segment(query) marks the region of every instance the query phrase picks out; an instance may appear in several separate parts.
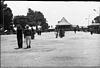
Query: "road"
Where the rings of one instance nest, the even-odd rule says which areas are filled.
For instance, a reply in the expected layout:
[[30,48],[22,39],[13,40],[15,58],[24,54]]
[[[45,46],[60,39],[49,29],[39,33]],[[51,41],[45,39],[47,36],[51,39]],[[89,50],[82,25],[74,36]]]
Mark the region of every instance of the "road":
[[51,32],[47,33],[42,33],[42,35],[41,36],[35,35],[35,39],[33,41],[32,39],[31,48],[29,49],[23,49],[26,47],[25,40],[24,41],[23,48],[21,49],[16,49],[18,50],[14,49],[17,48],[17,44],[16,35],[2,35],[1,38],[1,67],[3,68],[7,67],[8,68],[18,68],[16,67],[31,68],[35,67],[46,68],[54,67],[61,68],[84,68],[88,67],[90,68],[98,66],[97,67],[99,68],[100,64],[100,34],[96,34],[92,35],[90,33],[86,32],[87,33],[81,32],[77,32],[76,34],[73,32],[66,32],[65,37],[63,38],[55,38],[55,34],[54,32]]

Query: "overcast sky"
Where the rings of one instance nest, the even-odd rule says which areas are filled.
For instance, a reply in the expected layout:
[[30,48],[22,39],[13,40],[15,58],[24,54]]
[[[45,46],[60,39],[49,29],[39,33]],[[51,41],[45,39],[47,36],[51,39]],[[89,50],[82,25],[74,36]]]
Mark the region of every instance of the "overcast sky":
[[[5,2],[8,6],[9,7],[10,7],[12,11],[14,16],[19,15],[26,15],[28,11],[28,8],[30,8],[35,11],[41,11],[44,15],[44,16],[47,20],[49,22],[46,22],[50,25],[55,25],[59,22],[58,21],[62,19],[62,17],[65,17],[69,23],[73,24],[74,25],[87,26],[88,24],[88,19],[87,19],[89,16],[90,14],[89,24],[91,24],[91,20],[96,16],[100,14],[99,13],[100,2],[90,1],[92,2],[86,1],[80,1],[82,2],[78,1],[5,1]],[[96,9],[96,11],[93,11],[93,9]]]

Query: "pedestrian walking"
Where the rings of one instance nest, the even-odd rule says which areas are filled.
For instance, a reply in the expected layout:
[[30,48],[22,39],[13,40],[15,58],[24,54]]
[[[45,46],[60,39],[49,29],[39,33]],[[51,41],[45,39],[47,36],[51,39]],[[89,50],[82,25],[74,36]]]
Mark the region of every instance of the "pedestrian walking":
[[24,38],[26,39],[26,43],[27,47],[25,48],[31,48],[31,37],[32,33],[30,28],[29,30],[29,25],[26,25],[24,32]]
[[37,32],[39,36],[40,34],[41,36],[41,26],[38,26]]
[[35,37],[35,30],[32,28],[31,27],[32,32],[31,39],[34,39]]
[[17,25],[17,39],[18,45],[18,49],[23,47],[23,31],[21,25]]
[[75,35],[76,33],[76,26],[74,29]]
[[38,36],[39,35],[41,35],[41,30],[39,28],[37,31]]
[[59,31],[58,28],[55,28],[56,39],[57,37],[58,39],[58,35]]
[[63,38],[65,36],[65,32],[64,29],[60,29],[59,34],[60,38]]

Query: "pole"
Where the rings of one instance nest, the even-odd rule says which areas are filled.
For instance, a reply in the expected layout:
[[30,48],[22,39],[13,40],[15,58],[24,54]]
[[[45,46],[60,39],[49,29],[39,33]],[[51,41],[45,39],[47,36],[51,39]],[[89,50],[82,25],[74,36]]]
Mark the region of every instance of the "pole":
[[90,16],[89,14],[88,20],[88,24],[89,26]]
[[99,17],[100,15],[100,6],[99,8]]

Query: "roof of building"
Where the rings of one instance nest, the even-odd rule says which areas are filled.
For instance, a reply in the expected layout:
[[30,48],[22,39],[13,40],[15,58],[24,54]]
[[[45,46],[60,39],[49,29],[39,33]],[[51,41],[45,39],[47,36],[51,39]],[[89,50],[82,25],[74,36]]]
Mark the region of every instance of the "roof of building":
[[59,20],[57,25],[72,25],[63,17],[60,21]]

